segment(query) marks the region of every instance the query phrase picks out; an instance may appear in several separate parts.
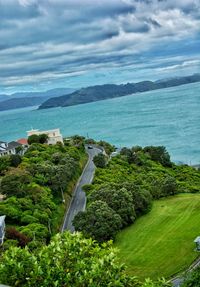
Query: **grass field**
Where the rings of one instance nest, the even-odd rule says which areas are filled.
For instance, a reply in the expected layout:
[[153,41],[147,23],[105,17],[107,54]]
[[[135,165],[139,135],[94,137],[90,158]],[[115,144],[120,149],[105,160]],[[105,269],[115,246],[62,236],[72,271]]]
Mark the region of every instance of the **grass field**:
[[152,210],[149,214],[145,215],[138,219],[135,223],[118,234],[115,245],[119,250],[119,254],[120,262],[125,263],[128,268],[128,272],[139,277],[141,279],[149,277],[154,279],[161,276],[168,277],[185,269],[191,264],[193,260],[199,256],[200,254],[195,251],[194,239],[200,234],[200,194],[183,194],[155,201]]

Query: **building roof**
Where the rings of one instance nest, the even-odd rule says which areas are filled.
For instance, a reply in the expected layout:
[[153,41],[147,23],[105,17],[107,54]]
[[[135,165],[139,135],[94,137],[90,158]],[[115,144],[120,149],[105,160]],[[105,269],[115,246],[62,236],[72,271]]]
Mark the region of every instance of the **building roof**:
[[[6,147],[4,147],[0,146],[0,152],[3,152],[11,150],[19,146],[21,146],[21,144],[17,142],[13,141],[12,141],[8,143]],[[3,143],[7,143],[5,142],[0,142]]]
[[5,216],[6,218],[5,214],[4,216],[0,216],[0,226],[2,226],[5,220]]
[[199,236],[193,241],[196,243],[200,244],[200,236]]
[[0,151],[5,151],[7,149],[4,147],[0,146]]
[[21,146],[21,144],[17,142],[13,141],[8,143],[8,148],[7,149],[9,150],[15,148],[19,146]]
[[27,145],[28,143],[27,139],[26,138],[22,138],[16,141],[18,142],[18,143],[23,145]]

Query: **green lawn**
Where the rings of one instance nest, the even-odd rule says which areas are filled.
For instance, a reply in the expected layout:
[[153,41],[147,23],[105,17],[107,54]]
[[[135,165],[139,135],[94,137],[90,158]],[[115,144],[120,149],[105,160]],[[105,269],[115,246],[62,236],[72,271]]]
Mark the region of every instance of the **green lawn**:
[[133,275],[137,275],[141,279],[148,277],[154,279],[161,276],[168,277],[187,268],[192,262],[196,258],[200,255],[194,249],[195,247],[193,241],[200,233],[200,194],[182,194],[176,196],[155,201],[152,210],[149,214],[145,215],[138,219],[135,223],[118,234],[115,245],[119,250],[119,254],[120,262],[125,263],[128,268],[128,272]]

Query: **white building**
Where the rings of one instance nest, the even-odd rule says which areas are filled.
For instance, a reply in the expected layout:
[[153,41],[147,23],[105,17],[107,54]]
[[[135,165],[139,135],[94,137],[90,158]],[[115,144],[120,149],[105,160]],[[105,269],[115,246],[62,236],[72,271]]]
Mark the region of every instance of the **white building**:
[[13,141],[8,143],[3,141],[0,141],[0,157],[3,156],[7,155],[16,154],[16,148],[20,146],[21,146],[21,144],[17,142]]
[[3,244],[5,233],[5,214],[4,216],[0,216],[0,245]]
[[63,138],[61,132],[60,134],[60,129],[55,129],[51,130],[47,130],[45,131],[35,130],[27,131],[27,133],[28,137],[32,135],[39,135],[44,134],[48,135],[48,137],[47,144],[52,145],[57,144],[55,143],[59,142],[63,143]]

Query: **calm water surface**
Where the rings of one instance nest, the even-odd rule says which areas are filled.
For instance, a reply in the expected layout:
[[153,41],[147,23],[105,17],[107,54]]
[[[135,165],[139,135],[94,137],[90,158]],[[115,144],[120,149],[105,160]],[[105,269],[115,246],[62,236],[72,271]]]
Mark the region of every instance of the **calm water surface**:
[[26,131],[32,128],[39,129],[47,129],[60,128],[63,135],[66,136],[77,134],[86,136],[87,134],[92,138],[106,140],[120,147],[124,146],[143,145],[162,145],[166,146],[174,161],[179,161],[191,164],[200,164],[200,83],[196,83],[175,88],[160,90],[119,98],[87,104],[63,108],[58,108],[43,110],[39,110],[35,107],[0,112],[0,140],[15,140],[21,137],[26,137]]

